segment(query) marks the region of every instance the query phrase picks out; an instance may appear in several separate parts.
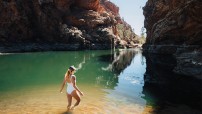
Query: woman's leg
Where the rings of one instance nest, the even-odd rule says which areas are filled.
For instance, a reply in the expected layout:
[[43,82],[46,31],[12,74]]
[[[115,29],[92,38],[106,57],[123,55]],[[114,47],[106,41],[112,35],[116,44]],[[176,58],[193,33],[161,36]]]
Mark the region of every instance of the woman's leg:
[[67,93],[67,97],[68,103],[67,109],[70,109],[72,101],[72,96],[71,95]]
[[78,106],[80,102],[81,101],[80,96],[76,90],[75,90],[71,93],[72,97],[73,97],[77,100],[73,107],[71,108],[74,109],[74,107]]

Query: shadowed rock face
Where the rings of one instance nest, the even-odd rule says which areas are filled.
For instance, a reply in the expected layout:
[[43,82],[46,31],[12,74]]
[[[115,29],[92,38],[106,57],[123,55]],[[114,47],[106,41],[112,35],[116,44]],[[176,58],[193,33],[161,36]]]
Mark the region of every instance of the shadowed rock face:
[[[189,76],[193,76],[199,79],[202,79],[202,41],[202,1],[200,0],[148,0],[148,1],[143,9],[145,17],[145,27],[147,30],[147,40],[144,46],[144,52],[148,52],[151,54],[150,57],[156,54],[161,54],[170,56],[174,56],[176,62],[172,69],[173,72],[180,74]],[[169,63],[164,60],[164,62],[159,63],[159,65]],[[155,58],[158,60],[159,58]]]
[[[147,30],[147,40],[143,47],[147,65],[144,80],[143,93],[148,104],[152,103],[156,106],[153,110],[152,114],[162,114],[197,113],[201,113],[202,107],[202,84],[202,29],[202,1],[200,0],[148,0],[148,1],[143,9],[145,17],[145,27]],[[151,102],[150,97],[152,97],[155,101]]]
[[200,0],[158,0],[154,1],[152,0],[148,0],[148,1],[143,9],[144,9],[145,21],[145,26],[147,30],[147,44],[174,44],[181,45],[179,44],[196,45],[201,45],[202,43],[202,14],[201,9],[202,11],[202,1]]
[[114,45],[113,40],[117,39],[117,35],[116,24],[122,22],[119,16],[119,8],[111,2],[107,0],[43,0],[34,0],[30,1],[18,0],[1,0],[0,3],[0,52],[32,51],[37,50],[66,50],[91,49],[109,49]]

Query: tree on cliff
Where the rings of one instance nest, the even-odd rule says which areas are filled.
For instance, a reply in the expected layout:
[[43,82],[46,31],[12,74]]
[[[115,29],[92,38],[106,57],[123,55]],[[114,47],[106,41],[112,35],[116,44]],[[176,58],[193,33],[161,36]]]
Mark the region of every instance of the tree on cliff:
[[141,28],[141,32],[140,43],[143,44],[144,44],[146,40],[145,34],[146,32],[145,33],[145,28],[143,27]]

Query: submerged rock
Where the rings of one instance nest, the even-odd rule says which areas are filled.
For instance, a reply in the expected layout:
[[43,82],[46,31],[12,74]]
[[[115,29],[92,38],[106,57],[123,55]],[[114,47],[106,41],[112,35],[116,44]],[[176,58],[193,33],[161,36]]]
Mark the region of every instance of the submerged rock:
[[178,74],[181,74],[189,76],[193,76],[197,78],[202,80],[202,53],[197,51],[193,51],[191,52],[186,52],[178,54],[176,54],[176,57],[175,55],[177,62],[177,64],[175,68],[174,67],[174,72]]

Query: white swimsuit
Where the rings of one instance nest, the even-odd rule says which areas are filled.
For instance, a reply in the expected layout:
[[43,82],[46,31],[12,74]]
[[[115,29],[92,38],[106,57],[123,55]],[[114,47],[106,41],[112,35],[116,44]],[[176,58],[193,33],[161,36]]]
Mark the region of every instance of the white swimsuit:
[[[67,93],[70,94],[76,89],[73,87],[73,83],[72,82],[68,83],[67,81]],[[70,80],[71,81],[72,80],[72,76],[73,76],[75,75],[71,75]]]

